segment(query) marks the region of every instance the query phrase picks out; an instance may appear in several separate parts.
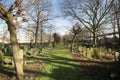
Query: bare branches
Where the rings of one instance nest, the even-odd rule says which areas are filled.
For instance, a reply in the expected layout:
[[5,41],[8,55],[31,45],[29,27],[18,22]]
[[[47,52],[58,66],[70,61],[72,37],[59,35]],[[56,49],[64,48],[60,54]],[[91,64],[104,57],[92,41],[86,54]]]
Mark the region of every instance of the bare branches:
[[[82,5],[80,6],[78,5],[73,5],[75,4],[71,5],[67,4],[68,5],[62,5],[67,7],[64,8],[66,9],[63,9],[65,13],[69,15],[70,16],[71,16],[81,22],[84,26],[89,28],[90,29],[89,27],[94,27],[99,28],[102,24],[108,20],[113,13],[110,13],[109,13],[111,8],[114,1],[114,0],[109,1],[107,0],[104,2],[101,0],[94,0],[96,1],[92,0],[88,0],[82,1],[79,0],[79,3],[81,2]],[[75,0],[70,2],[70,0],[63,0],[66,1],[69,3],[74,3],[75,1],[77,2],[78,0]],[[77,6],[77,10],[75,7],[75,6]],[[108,15],[110,14],[110,16]],[[79,6],[79,9],[78,7]]]
[[[114,13],[110,12],[111,9],[113,5],[114,0],[83,0],[85,1],[81,0],[64,0],[63,6],[64,6],[63,10],[66,15],[69,16],[70,16],[78,21],[91,32],[92,32],[94,40],[94,41],[96,44],[95,39],[97,35],[97,31],[98,33],[99,28],[101,28],[101,26],[109,22],[110,18]],[[77,2],[80,4],[75,4],[73,3]],[[72,5],[69,5],[70,3]],[[69,4],[67,4],[68,2]]]
[[82,30],[79,24],[77,22],[73,27],[73,33],[76,34],[77,34],[82,31]]
[[[0,18],[4,20],[8,23],[15,24],[13,25],[18,25],[28,21],[25,17],[22,17],[25,15],[22,13],[24,9],[23,8],[23,7],[22,3],[23,5],[23,0],[17,0],[13,1],[13,2],[9,8],[8,7],[4,7],[4,5],[0,4]],[[21,21],[17,21],[17,18],[19,17],[23,18]]]
[[[50,7],[50,2],[49,4],[48,0],[35,0],[31,6],[26,12],[29,17],[30,20],[34,23],[35,27],[34,26],[35,32],[34,30],[35,35],[34,33],[35,38],[34,36],[35,40],[35,44],[38,42],[40,34],[39,36],[39,32],[41,34],[41,38],[42,38],[43,30],[43,26],[44,28],[43,24],[47,22],[47,21],[51,19],[49,19],[50,14],[49,16],[50,10],[49,12],[51,5]],[[42,39],[41,41],[42,44]]]
[[32,33],[34,35],[35,35],[35,31],[33,30],[31,29],[33,28],[26,28],[20,27],[20,29],[22,29]]
[[25,22],[29,22],[27,21],[29,20],[23,17],[23,19],[14,23],[16,26],[21,24]]
[[3,15],[7,12],[7,11],[3,5],[1,3],[0,6],[0,14]]

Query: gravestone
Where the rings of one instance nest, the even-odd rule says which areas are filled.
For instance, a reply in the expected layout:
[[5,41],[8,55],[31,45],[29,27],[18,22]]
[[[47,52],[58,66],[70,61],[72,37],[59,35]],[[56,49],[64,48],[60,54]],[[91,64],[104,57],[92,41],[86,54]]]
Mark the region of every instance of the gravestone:
[[13,65],[14,66],[13,58],[11,57],[5,56],[3,60],[4,65]]
[[[10,65],[14,66],[14,64],[13,57],[9,56],[5,56],[3,60],[4,65]],[[23,64],[23,50],[21,48],[19,51],[20,56],[19,54],[19,61],[20,59],[22,66]]]
[[39,52],[39,49],[37,48],[31,48],[30,55],[33,56],[37,56]]
[[28,50],[28,47],[27,46],[23,46],[23,55],[27,55],[26,54]]
[[119,52],[115,52],[115,61],[119,61],[120,53]]

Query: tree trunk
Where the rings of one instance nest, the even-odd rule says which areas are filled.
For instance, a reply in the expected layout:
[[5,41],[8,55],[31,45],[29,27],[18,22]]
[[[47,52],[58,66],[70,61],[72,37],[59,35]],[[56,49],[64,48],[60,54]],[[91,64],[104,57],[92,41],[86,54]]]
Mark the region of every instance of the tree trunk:
[[118,30],[119,40],[118,38],[119,41],[118,41],[120,45],[120,24],[119,21],[120,23],[119,18],[117,18],[117,24]]
[[119,34],[118,32],[119,36],[119,40],[118,38],[119,42],[118,40],[120,46],[120,25],[118,30]]
[[[13,57],[15,69],[17,75],[16,75],[18,80],[22,80],[23,78],[24,73],[23,72],[23,63],[22,65],[23,59],[20,57],[21,55],[19,51],[19,47],[17,41],[16,28],[15,26],[8,25],[8,29],[10,34],[10,39],[13,53]],[[22,54],[22,56],[23,56],[23,55]]]
[[35,48],[37,46],[38,40],[38,34],[39,26],[39,22],[37,22],[36,30],[35,35]]
[[43,45],[42,41],[43,37],[43,28],[42,27],[43,27],[41,23],[41,35],[40,34],[41,40],[40,38],[41,47],[40,51],[42,52]]
[[73,37],[71,45],[70,52],[73,52],[74,44],[74,42],[76,38],[77,34],[76,33]]
[[93,33],[93,46],[96,46],[97,44],[97,35],[95,30]]
[[117,23],[118,35],[119,35],[118,42],[119,46],[120,44],[120,22],[119,24],[120,20],[119,21],[120,17],[119,12],[117,12],[115,14]]

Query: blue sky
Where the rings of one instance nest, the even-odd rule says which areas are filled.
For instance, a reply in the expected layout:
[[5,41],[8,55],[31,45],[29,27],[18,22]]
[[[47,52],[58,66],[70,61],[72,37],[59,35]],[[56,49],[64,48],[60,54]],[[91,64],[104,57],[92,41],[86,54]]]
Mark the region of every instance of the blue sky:
[[52,3],[53,13],[54,16],[57,16],[61,14],[59,3],[59,0],[51,0]]
[[[63,0],[50,0],[52,1],[53,11],[53,16],[57,18],[54,19],[53,22],[55,29],[56,27],[55,32],[61,33],[59,34],[63,35],[69,32],[70,27],[71,29],[72,23],[70,21],[69,22],[67,18],[66,20],[63,16],[62,18],[62,13],[60,7],[60,2]],[[56,16],[57,16],[58,17],[56,17]]]
[[[69,28],[70,29],[72,24],[70,24],[72,23],[63,17],[61,17],[62,13],[61,14],[60,3],[58,3],[62,0],[51,0],[52,4],[52,9],[53,13],[52,16],[55,17],[53,21],[52,19],[52,24],[53,24],[55,28],[54,32],[56,32],[60,34],[60,35],[64,35],[64,34],[69,32]],[[4,24],[0,24],[0,30],[1,34],[0,32],[0,38],[2,33],[3,35],[2,31],[5,29],[2,29],[6,27],[3,27],[7,25]],[[23,33],[21,37],[18,33],[19,38],[23,37],[24,34]],[[7,26],[6,29],[7,31]],[[2,0],[0,0],[0,1],[1,1]],[[56,16],[57,16],[57,17],[56,18]],[[59,17],[58,18],[58,16],[59,16]]]

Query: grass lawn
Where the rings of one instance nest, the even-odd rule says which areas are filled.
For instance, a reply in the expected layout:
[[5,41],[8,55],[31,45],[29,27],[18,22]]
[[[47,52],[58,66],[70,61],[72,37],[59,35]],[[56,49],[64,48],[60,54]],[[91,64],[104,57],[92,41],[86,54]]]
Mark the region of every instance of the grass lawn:
[[48,52],[47,57],[48,58],[44,59],[45,64],[44,71],[40,74],[42,74],[41,80],[99,80],[97,79],[91,78],[91,79],[87,76],[86,75],[83,69],[79,67],[81,66],[79,65],[75,62],[74,61],[72,58],[71,54],[65,49],[62,47],[58,49],[51,50]]
[[[79,55],[78,58],[80,59],[75,59],[78,57],[74,57],[72,53],[71,55],[68,50],[63,47],[63,45],[60,45],[59,48],[54,49],[50,48],[47,48],[42,51],[46,54],[44,54],[40,56],[32,57],[28,57],[27,61],[28,60],[31,60],[35,62],[28,64],[25,66],[24,67],[25,77],[24,75],[24,80],[110,80],[108,76],[109,76],[109,70],[107,69],[107,65],[110,63],[94,61],[86,60],[82,60]],[[14,79],[13,79],[15,75],[14,73],[14,69],[8,68],[0,67],[0,80],[16,80]]]

